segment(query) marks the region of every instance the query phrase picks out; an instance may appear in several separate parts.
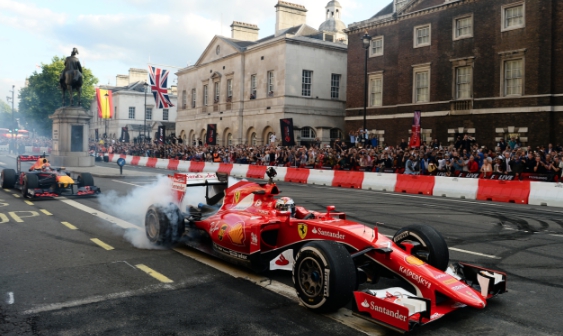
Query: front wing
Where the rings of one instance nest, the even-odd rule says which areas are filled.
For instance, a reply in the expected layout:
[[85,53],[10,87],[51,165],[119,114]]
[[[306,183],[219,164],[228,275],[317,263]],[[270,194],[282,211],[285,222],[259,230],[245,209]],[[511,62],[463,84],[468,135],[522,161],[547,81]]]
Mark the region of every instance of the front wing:
[[[450,298],[434,302],[429,299],[419,297],[399,287],[380,290],[363,290],[354,292],[355,306],[355,315],[370,321],[390,328],[402,333],[412,331],[415,327],[432,322],[457,309],[467,306]],[[448,273],[457,275],[457,277],[485,299],[491,298],[506,291],[506,273],[460,262],[451,267]]]
[[65,191],[61,192],[57,192],[50,189],[44,189],[40,188],[28,189],[28,193],[31,198],[50,198],[62,196],[83,197],[91,196],[96,196],[101,193],[101,189],[95,186],[87,186],[85,187],[77,187],[76,193],[72,187],[72,191],[68,192]]

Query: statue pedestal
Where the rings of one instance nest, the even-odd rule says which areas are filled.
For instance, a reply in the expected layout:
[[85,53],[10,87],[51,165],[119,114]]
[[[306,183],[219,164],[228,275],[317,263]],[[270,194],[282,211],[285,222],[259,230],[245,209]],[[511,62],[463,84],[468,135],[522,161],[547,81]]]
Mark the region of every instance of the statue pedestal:
[[53,166],[76,167],[90,167],[94,166],[94,157],[89,156],[88,149],[89,122],[91,118],[82,107],[62,107],[56,110],[49,118],[53,120],[52,147],[52,151],[49,160]]

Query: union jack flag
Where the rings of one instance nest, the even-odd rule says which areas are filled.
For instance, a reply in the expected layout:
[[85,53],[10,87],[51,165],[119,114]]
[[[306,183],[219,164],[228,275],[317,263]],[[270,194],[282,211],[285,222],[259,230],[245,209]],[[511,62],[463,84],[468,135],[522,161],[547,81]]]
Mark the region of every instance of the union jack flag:
[[171,102],[168,94],[167,85],[167,79],[169,74],[168,70],[153,67],[149,65],[149,73],[151,88],[151,90],[155,99],[155,105],[160,109],[166,108],[175,106]]

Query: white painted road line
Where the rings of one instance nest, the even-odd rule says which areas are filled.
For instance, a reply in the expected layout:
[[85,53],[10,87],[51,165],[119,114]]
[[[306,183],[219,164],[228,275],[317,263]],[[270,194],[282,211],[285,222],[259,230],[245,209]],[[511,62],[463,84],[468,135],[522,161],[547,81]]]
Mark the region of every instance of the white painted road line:
[[458,252],[470,254],[480,256],[489,258],[494,259],[501,259],[500,257],[492,255],[489,255],[477,252],[470,251],[452,247],[450,247],[449,250]]
[[128,298],[128,297],[139,296],[167,291],[175,290],[190,286],[207,283],[212,280],[212,276],[204,275],[203,276],[176,284],[167,284],[161,283],[145,287],[135,290],[89,297],[83,299],[70,301],[61,303],[38,305],[34,308],[23,311],[23,315],[35,314],[45,312],[53,311],[90,304],[100,302],[117,299]]
[[559,234],[550,234],[551,236],[558,237],[563,237],[563,235]]
[[11,305],[14,304],[15,301],[13,292],[9,292],[7,293],[8,295],[7,304]]
[[143,230],[145,229],[133,224],[118,218],[102,212],[90,207],[84,205],[75,201],[64,198],[59,198],[59,200],[71,206],[88,213],[110,222],[124,229],[132,229]]
[[[294,287],[289,286],[277,281],[252,273],[245,271],[225,262],[186,247],[174,248],[174,250],[184,255],[234,277],[244,279],[273,292],[279,294],[298,303],[297,295]],[[368,335],[382,335],[386,334],[388,330],[373,323],[352,315],[352,313],[349,309],[341,308],[338,312],[324,315],[338,322]]]
[[127,182],[116,180],[112,180],[112,182],[114,182],[130,185],[140,187],[146,187],[144,186],[137,184]]

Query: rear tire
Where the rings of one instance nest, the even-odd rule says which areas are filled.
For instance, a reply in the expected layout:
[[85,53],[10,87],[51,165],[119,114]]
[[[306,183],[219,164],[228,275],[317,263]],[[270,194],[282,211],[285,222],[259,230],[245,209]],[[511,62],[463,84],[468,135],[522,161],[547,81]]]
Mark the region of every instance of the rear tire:
[[1,173],[0,182],[2,188],[11,189],[15,186],[16,180],[16,174],[15,170],[11,169],[3,169]]
[[89,173],[82,173],[78,175],[79,187],[92,186],[94,186],[94,180],[91,174]]
[[292,274],[294,285],[296,289],[299,300],[304,306],[315,311],[324,313],[335,311],[344,306],[351,300],[357,283],[356,276],[356,269],[350,254],[343,245],[332,241],[315,241],[306,244],[301,248],[297,254]]
[[28,196],[29,195],[28,190],[30,189],[34,189],[39,187],[39,179],[37,175],[32,173],[26,173],[24,179],[22,189],[22,195],[24,198]]
[[413,248],[411,254],[434,267],[445,272],[449,263],[449,251],[446,243],[442,235],[437,230],[430,226],[426,225],[414,224],[399,229],[394,235],[393,240],[398,246],[402,248],[401,243],[410,241],[416,244]]
[[145,218],[145,227],[146,235],[150,242],[157,245],[169,246],[177,242],[185,231],[184,222],[184,217],[176,205],[171,202],[168,206],[156,205],[151,205],[147,211]]

